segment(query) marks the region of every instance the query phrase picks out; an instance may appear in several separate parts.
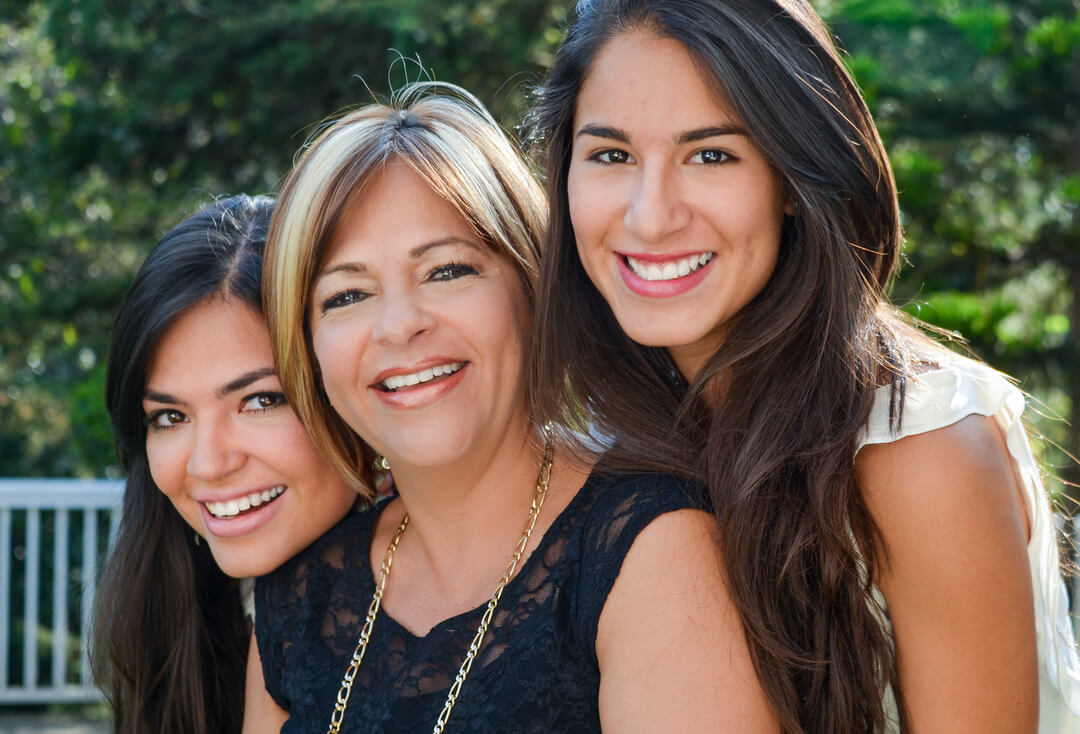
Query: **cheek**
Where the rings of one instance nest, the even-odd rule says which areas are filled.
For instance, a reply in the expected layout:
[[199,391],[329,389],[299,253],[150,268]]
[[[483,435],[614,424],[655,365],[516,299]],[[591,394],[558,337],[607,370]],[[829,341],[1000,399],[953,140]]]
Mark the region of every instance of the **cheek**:
[[281,416],[281,422],[269,429],[261,432],[257,442],[258,450],[265,458],[264,463],[270,466],[276,466],[298,479],[317,478],[330,472],[328,464],[321,457],[296,415],[290,413],[287,417]]
[[181,493],[186,472],[186,457],[177,442],[167,442],[161,437],[149,437],[146,443],[147,462],[151,477],[157,487],[170,499],[174,499]]
[[358,355],[354,346],[354,340],[351,331],[340,324],[323,324],[312,334],[312,347],[313,355],[321,373],[324,387],[329,392],[338,385],[347,381],[348,366],[357,364]]
[[[478,316],[483,315],[489,327],[483,338],[483,348],[496,357],[501,380],[518,381],[524,380],[524,365],[531,322],[530,309],[522,288],[515,284],[514,287],[502,286],[496,290],[483,294],[469,305],[467,312]],[[475,324],[484,321],[462,320],[461,324],[465,333],[475,332]],[[489,314],[503,314],[503,318],[491,319]]]
[[568,175],[567,185],[568,207],[571,225],[578,243],[579,250],[586,249],[594,244],[600,233],[605,215],[606,202],[596,192],[596,187],[585,174],[579,173],[577,168],[572,165]]
[[754,260],[770,257],[774,258],[778,250],[783,216],[783,201],[773,196],[771,190],[763,191],[745,188],[740,192],[717,199],[709,199],[701,209],[707,212],[713,228],[723,235],[721,239],[734,248],[742,250],[741,255]]

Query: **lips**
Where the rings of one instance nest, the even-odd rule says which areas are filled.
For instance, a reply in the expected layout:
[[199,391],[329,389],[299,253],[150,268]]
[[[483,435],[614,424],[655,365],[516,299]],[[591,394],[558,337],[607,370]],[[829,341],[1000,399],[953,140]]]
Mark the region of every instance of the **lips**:
[[471,362],[440,358],[428,360],[423,363],[405,368],[397,368],[380,373],[377,380],[369,387],[381,403],[393,409],[419,409],[438,402],[460,384],[469,370]]
[[204,502],[207,511],[217,519],[227,519],[235,517],[253,508],[268,504],[278,498],[287,488],[283,485],[278,485],[267,490],[257,491],[248,494],[241,497],[224,501],[210,502]]
[[705,267],[714,257],[714,252],[704,252],[662,262],[648,260],[638,257],[627,255],[623,256],[625,264],[637,277],[650,282],[670,281],[687,276]]
[[396,392],[400,390],[442,379],[458,372],[464,367],[465,362],[450,362],[434,365],[403,374],[392,374],[376,382],[375,385],[386,392]]
[[[285,484],[263,489],[222,501],[201,500],[203,526],[207,534],[219,538],[237,538],[246,536],[256,532],[271,522],[281,508],[288,510],[288,503],[280,502],[281,498],[288,495],[288,488]],[[241,509],[246,504],[248,509]],[[258,503],[253,502],[257,496]]]
[[667,298],[677,296],[690,291],[703,281],[709,272],[714,269],[716,259],[713,251],[662,256],[643,254],[615,253],[619,272],[624,282],[633,293],[648,298]]

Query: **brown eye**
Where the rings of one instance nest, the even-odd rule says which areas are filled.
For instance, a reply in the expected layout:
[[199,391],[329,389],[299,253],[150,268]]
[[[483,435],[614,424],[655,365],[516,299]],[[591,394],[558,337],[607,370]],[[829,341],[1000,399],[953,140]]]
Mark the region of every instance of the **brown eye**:
[[457,263],[452,263],[435,267],[429,274],[429,280],[441,281],[454,280],[464,276],[477,274],[477,270],[471,266]]
[[363,291],[355,289],[349,289],[338,293],[324,300],[321,305],[323,312],[360,302],[367,298],[369,294]]
[[174,409],[162,409],[154,412],[144,418],[144,423],[153,430],[166,430],[174,427],[187,421],[187,416],[183,413]]
[[592,159],[602,164],[610,165],[615,164],[623,164],[632,161],[631,156],[625,151],[617,149],[610,149],[595,154]]
[[734,159],[731,155],[723,151],[714,149],[708,149],[699,151],[690,157],[689,162],[706,165],[713,165],[723,163]]
[[284,394],[279,392],[262,392],[250,396],[244,399],[241,411],[258,413],[271,410],[287,404]]

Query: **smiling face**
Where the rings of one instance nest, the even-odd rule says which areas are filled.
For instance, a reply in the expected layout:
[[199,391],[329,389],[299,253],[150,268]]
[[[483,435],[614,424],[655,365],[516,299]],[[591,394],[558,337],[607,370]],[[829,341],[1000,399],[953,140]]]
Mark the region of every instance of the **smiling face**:
[[524,342],[528,326],[528,308],[518,273],[510,261],[480,241],[470,226],[407,165],[394,160],[375,175],[338,227],[315,281],[309,311],[313,349],[331,405],[364,440],[388,458],[396,474],[407,467],[448,468],[471,460],[484,465],[503,440],[524,434]]
[[574,139],[567,185],[571,218],[582,265],[629,337],[643,345],[667,347],[684,375],[691,379],[720,344],[732,318],[764,288],[776,266],[783,217],[787,209],[782,185],[760,150],[750,141],[739,120],[724,108],[681,43],[638,29],[615,36],[597,54],[579,91],[573,125]]
[[268,573],[299,552],[346,515],[357,495],[321,458],[299,420],[286,403],[273,364],[268,332],[263,319],[242,303],[215,297],[185,312],[163,334],[150,365],[143,402],[147,425],[146,451],[152,478],[185,520],[207,543],[221,569],[233,577],[257,576]]

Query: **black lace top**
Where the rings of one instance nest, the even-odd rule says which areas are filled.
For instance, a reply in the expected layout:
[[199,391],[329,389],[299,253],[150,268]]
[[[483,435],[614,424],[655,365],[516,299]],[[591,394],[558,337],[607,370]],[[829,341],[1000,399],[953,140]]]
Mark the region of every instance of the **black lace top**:
[[[594,645],[599,616],[625,556],[639,532],[661,513],[696,506],[690,487],[664,476],[604,477],[593,475],[563,510],[507,587],[447,726],[446,732],[599,732],[598,697],[600,675]],[[375,585],[368,547],[378,509],[347,517],[321,539],[273,573],[258,580],[256,587],[256,633],[267,691],[291,716],[281,732],[326,732],[339,687],[362,626]],[[371,640],[352,690],[342,730],[351,734],[382,732],[424,733],[432,730],[486,605],[437,623],[424,637],[415,637],[382,609],[375,621]]]

